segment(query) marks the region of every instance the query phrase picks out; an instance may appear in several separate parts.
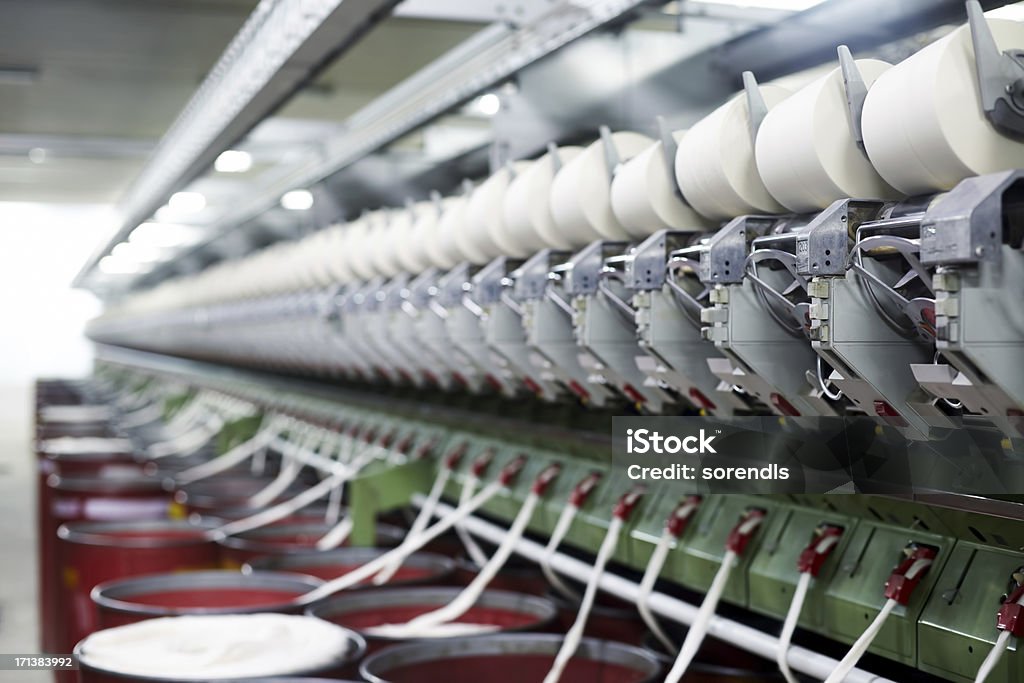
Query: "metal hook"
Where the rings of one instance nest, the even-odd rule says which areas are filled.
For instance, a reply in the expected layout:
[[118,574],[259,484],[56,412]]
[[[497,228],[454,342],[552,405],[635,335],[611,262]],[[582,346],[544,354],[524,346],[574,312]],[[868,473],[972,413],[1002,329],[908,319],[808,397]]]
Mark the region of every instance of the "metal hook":
[[1018,50],[1000,52],[978,0],[967,0],[966,8],[974,53],[981,105],[986,117],[999,132],[1014,139],[1024,139],[1024,53]]
[[850,50],[847,45],[839,45],[838,50],[838,57],[843,79],[844,89],[850,121],[850,130],[856,144],[861,151],[866,153],[862,129],[862,116],[868,89],[862,75]]
[[557,175],[563,166],[558,147],[554,141],[547,143],[547,151],[550,158],[554,174]]
[[678,144],[672,130],[668,125],[664,116],[658,115],[656,119],[658,126],[660,139],[662,146],[662,154],[663,160],[672,190],[677,197],[682,201],[687,204],[686,200],[682,192],[676,176],[676,159],[678,151]]
[[599,127],[600,138],[603,146],[605,161],[610,177],[614,178],[617,172],[621,162],[610,128],[606,126]]
[[768,112],[768,107],[761,92],[760,87],[752,71],[745,71],[742,75],[744,88],[748,110],[750,127],[750,132],[752,144],[756,144],[757,133],[762,123]]

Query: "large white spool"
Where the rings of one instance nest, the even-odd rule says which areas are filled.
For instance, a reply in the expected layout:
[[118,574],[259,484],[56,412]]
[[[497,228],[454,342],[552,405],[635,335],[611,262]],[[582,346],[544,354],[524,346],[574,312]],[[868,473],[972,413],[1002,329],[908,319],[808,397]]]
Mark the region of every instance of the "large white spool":
[[[469,257],[461,249],[459,242],[460,235],[464,233],[464,227],[469,198],[461,194],[450,198],[446,203],[446,207],[440,219],[437,231],[437,239],[432,248],[432,260],[443,268],[451,268]],[[452,264],[449,266],[439,265],[443,262]]]
[[[991,173],[1024,166],[1024,144],[1000,135],[985,118],[981,108],[969,27],[964,25],[899,64],[878,78],[868,95],[864,108],[863,132],[869,156],[883,178],[900,191],[912,195],[950,189],[961,180],[972,175]],[[1024,23],[989,18],[988,23],[999,50],[1024,47]]]
[[[454,200],[453,198],[444,198],[431,209],[420,212],[415,232],[415,240],[430,265],[441,270],[449,270],[458,263],[458,258],[448,253],[444,247],[444,238],[442,234],[442,218],[451,206]],[[454,251],[454,242],[450,240],[451,244]]]
[[474,249],[489,260],[503,254],[514,255],[515,245],[508,240],[504,223],[504,200],[510,184],[515,176],[527,170],[534,162],[518,161],[509,166],[504,166],[494,173],[476,188],[471,195],[467,209],[466,238]]
[[[447,240],[449,234],[454,243],[455,251],[458,255],[457,262],[467,260],[474,264],[483,265],[489,260],[487,253],[478,247],[475,239],[477,232],[470,224],[470,218],[469,209],[475,189],[464,197],[442,216],[443,231]],[[446,244],[445,249],[449,249]]]
[[[507,246],[515,248],[510,253],[516,256],[526,256],[546,247],[568,249],[573,245],[560,235],[551,210],[551,187],[556,174],[555,161],[550,152],[539,158],[526,169],[518,174],[509,186],[504,199],[503,212]],[[566,164],[582,152],[584,148],[573,146],[559,147],[555,152],[560,164]]]
[[350,266],[349,255],[346,249],[346,238],[348,226],[342,224],[332,226],[328,229],[330,236],[327,243],[326,251],[328,263],[328,269],[333,282],[343,284],[349,282],[356,277]]
[[[611,175],[606,158],[604,142],[599,138],[561,168],[551,187],[551,210],[561,238],[574,247],[581,247],[596,239],[624,240],[630,237],[613,213],[611,202]],[[649,137],[633,132],[618,132],[610,134],[620,162],[628,161],[649,147],[654,141]]]
[[367,215],[349,224],[346,234],[345,249],[349,256],[348,263],[358,279],[369,280],[376,274],[370,255],[369,249],[370,245],[369,236],[374,219],[372,215]]
[[[693,126],[679,143],[676,160],[676,177],[684,196],[692,207],[710,219],[723,220],[750,213],[781,213],[785,209],[768,192],[758,172],[754,155],[754,146],[750,131],[750,117],[745,93],[741,92]],[[789,90],[769,84],[760,86],[761,93],[769,110],[789,96]]]
[[416,227],[421,213],[435,213],[431,202],[420,202],[397,213],[393,219],[393,223],[391,236],[393,248],[396,252],[398,264],[403,271],[412,274],[418,274],[427,267],[428,263],[425,253],[420,249],[416,239]]
[[[893,199],[899,194],[882,179],[855,142],[841,69],[837,67],[792,95],[770,111],[759,129],[756,145],[757,168],[765,185],[773,197],[790,211],[807,212],[826,208],[835,200],[846,197],[869,199]],[[872,59],[862,59],[855,62],[868,88],[892,66],[888,63]]]
[[376,271],[381,275],[387,278],[395,277],[401,270],[394,238],[395,230],[401,226],[403,210],[389,209],[378,212],[382,215],[377,226],[371,233],[371,250],[372,258]]
[[[642,238],[664,229],[700,231],[712,227],[712,223],[696,212],[681,199],[678,193],[674,172],[670,173],[665,160],[662,141],[657,141],[635,157],[624,164],[615,177],[611,186],[611,202],[613,211],[626,232],[633,237]],[[673,134],[677,142],[683,138],[685,131],[678,131]]]

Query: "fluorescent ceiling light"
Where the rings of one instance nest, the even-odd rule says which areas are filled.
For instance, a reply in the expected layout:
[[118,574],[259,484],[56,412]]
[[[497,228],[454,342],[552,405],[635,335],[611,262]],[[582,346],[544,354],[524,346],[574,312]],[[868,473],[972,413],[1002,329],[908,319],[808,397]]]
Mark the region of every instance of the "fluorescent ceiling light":
[[727,5],[739,7],[760,9],[777,10],[786,10],[796,12],[806,10],[820,4],[825,0],[698,0],[697,4],[710,4]]
[[222,173],[244,173],[251,169],[253,162],[251,155],[247,152],[238,150],[226,150],[219,155],[216,160],[214,166],[216,171]]
[[494,116],[500,111],[502,103],[500,97],[493,93],[487,93],[477,98],[477,109],[486,116]]
[[99,263],[99,267],[102,273],[113,275],[130,274],[135,274],[144,271],[144,266],[138,262],[121,257],[109,255],[102,258]]
[[985,13],[987,17],[1016,21],[1024,21],[1024,3],[1015,3],[991,10]]
[[206,206],[206,200],[205,196],[197,192],[183,192],[173,194],[166,205],[175,213],[188,214],[197,213],[203,210]]
[[134,261],[140,263],[150,263],[164,260],[167,256],[165,250],[152,246],[128,242],[123,242],[114,246],[110,254],[116,258]]
[[203,232],[196,227],[173,223],[147,222],[141,224],[132,231],[129,237],[129,244],[162,249],[189,246],[202,240]]
[[302,211],[310,209],[313,206],[314,200],[312,193],[307,190],[294,190],[286,193],[282,196],[280,203],[283,208],[294,211]]

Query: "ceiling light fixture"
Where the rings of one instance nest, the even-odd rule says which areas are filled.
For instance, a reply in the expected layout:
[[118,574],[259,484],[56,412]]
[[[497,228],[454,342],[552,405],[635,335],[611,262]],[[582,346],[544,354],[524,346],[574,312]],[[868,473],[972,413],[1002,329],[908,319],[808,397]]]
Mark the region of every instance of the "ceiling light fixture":
[[206,198],[202,193],[184,191],[173,194],[166,205],[174,212],[184,214],[191,214],[201,212],[206,206]]
[[293,190],[286,193],[281,197],[280,204],[284,209],[294,211],[304,211],[309,209],[313,206],[314,200],[312,193],[307,190]]
[[500,97],[496,94],[492,93],[487,93],[475,99],[474,107],[479,113],[485,116],[495,116],[501,110],[502,104]]
[[140,263],[125,258],[112,255],[108,255],[100,260],[99,265],[101,272],[112,275],[120,275],[135,274],[140,272],[144,269]]
[[253,164],[252,156],[248,152],[237,150],[226,150],[219,155],[215,161],[214,167],[217,172],[224,173],[244,173],[250,170]]
[[168,254],[163,250],[159,248],[143,244],[127,242],[123,242],[114,246],[111,252],[112,256],[118,259],[123,259],[140,263],[153,263],[159,261],[165,260]]
[[167,223],[150,221],[140,225],[131,232],[129,238],[129,244],[165,249],[188,246],[198,243],[202,239],[203,231],[193,226],[171,223]]

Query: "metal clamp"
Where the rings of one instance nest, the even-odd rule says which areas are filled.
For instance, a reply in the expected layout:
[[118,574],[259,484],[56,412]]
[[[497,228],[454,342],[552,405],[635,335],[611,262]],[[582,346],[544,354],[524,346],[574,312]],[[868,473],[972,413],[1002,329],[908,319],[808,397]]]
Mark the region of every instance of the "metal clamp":
[[975,65],[979,86],[980,103],[987,119],[1002,134],[1017,140],[1024,140],[1024,50],[999,51],[979,1],[968,0],[966,6],[975,60]]
[[799,572],[809,574],[817,578],[823,566],[838,544],[844,531],[843,527],[831,524],[823,523],[815,528],[814,534],[808,546],[802,551],[797,564]]
[[905,558],[889,577],[885,587],[885,597],[905,606],[908,604],[914,590],[921,582],[933,563],[938,553],[938,549],[932,546],[911,542],[904,549]]

